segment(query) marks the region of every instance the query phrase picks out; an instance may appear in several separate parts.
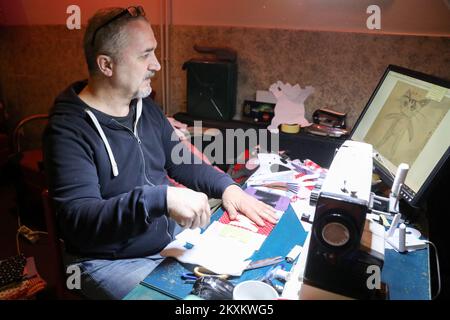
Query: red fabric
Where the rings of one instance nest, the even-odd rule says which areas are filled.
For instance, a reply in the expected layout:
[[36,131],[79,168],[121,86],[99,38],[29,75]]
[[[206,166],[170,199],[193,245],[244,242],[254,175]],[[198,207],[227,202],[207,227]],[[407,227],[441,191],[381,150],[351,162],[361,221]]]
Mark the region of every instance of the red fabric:
[[0,291],[0,300],[8,300],[27,299],[34,298],[36,293],[41,291],[46,288],[47,284],[45,280],[41,278],[36,269],[35,262],[33,257],[29,257],[27,260],[27,264],[24,269],[24,275],[28,278],[18,283],[14,283],[10,285],[4,287],[4,289]]
[[[228,212],[225,211],[219,220],[219,222],[225,224],[229,224],[246,230],[254,232],[255,231],[251,230],[245,226],[245,224],[240,223],[239,220],[231,220],[229,216]],[[259,229],[255,232],[257,233],[266,236],[268,236],[274,227],[275,225],[271,223],[264,219],[265,226],[264,227],[260,227],[254,223],[252,224]],[[238,213],[238,215],[243,215],[239,213]]]

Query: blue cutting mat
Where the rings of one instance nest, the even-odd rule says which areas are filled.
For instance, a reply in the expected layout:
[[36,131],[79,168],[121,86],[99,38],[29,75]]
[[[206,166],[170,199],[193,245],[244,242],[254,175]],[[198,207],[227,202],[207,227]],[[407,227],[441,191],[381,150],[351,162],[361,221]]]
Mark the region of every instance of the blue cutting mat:
[[[250,258],[253,260],[258,260],[271,257],[280,256],[286,256],[293,247],[298,244],[303,245],[306,239],[307,234],[298,219],[290,205],[278,223],[263,243],[259,250]],[[186,283],[181,279],[181,275],[186,272],[191,272],[195,266],[183,264],[172,258],[165,258],[163,262],[148,275],[141,283],[144,285],[176,299],[183,299],[191,292],[193,283]],[[268,266],[262,268],[246,271],[239,277],[229,279],[232,283],[236,284],[242,281],[260,278],[272,267]],[[223,215],[223,210],[219,209],[211,218],[212,221],[218,220]],[[286,270],[290,270],[291,264],[286,264]]]

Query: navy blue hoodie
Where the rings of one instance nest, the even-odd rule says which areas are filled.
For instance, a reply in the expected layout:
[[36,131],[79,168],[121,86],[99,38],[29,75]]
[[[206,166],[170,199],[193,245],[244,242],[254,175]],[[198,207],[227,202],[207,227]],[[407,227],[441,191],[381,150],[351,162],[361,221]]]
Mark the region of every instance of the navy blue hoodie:
[[68,252],[92,258],[125,258],[140,257],[157,253],[165,247],[173,238],[174,221],[167,216],[166,192],[169,183],[168,176],[194,190],[203,192],[212,197],[221,198],[223,191],[234,182],[228,175],[219,172],[207,164],[185,164],[175,165],[171,160],[171,151],[180,141],[172,141],[173,129],[157,105],[149,98],[143,99],[141,106],[137,102],[135,132],[125,127],[110,116],[90,108],[78,97],[78,93],[86,86],[87,82],[83,81],[73,84],[57,97],[50,113],[50,119],[44,134],[44,159],[48,180],[50,193],[55,203],[58,227]]

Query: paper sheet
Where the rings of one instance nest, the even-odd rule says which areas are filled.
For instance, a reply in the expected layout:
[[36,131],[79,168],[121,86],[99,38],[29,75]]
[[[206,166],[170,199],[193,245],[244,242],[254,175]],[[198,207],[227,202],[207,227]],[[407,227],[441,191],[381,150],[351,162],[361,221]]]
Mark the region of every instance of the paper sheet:
[[[213,272],[219,274],[226,274],[239,277],[250,262],[248,259],[262,244],[266,237],[257,233],[251,232],[235,226],[229,225],[225,225],[215,220],[203,234],[199,235],[186,230],[190,234],[180,234],[175,241],[171,242],[161,253],[162,256],[175,258],[181,262],[203,266]],[[186,248],[186,242],[196,244],[190,249]]]

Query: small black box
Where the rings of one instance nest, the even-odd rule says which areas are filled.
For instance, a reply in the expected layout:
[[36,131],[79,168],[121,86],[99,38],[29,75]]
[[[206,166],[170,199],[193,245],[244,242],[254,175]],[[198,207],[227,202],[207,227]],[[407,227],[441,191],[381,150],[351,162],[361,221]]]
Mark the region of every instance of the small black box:
[[183,68],[187,70],[187,111],[190,115],[206,119],[217,120],[231,120],[235,114],[236,106],[237,78],[237,65],[235,61],[207,60],[201,60],[193,59],[184,63]]
[[271,103],[254,101],[249,100],[245,100],[243,106],[243,116],[248,117],[252,119],[256,122],[266,123],[270,123],[274,116],[274,112],[275,104]]

